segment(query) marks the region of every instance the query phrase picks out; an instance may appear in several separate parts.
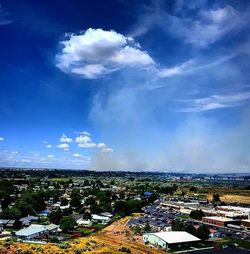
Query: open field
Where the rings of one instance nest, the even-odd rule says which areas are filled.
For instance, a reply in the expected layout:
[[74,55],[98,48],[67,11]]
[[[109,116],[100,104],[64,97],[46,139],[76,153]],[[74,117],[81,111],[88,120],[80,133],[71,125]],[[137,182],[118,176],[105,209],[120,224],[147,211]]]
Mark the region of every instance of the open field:
[[66,253],[71,254],[79,254],[87,252],[89,253],[96,254],[100,253],[107,254],[120,254],[125,253],[119,250],[122,246],[130,249],[131,253],[136,254],[148,254],[167,253],[148,246],[143,243],[141,236],[137,236],[133,235],[127,230],[126,225],[131,216],[128,216],[113,223],[104,229],[94,235],[90,236],[82,237],[66,242],[59,244],[53,244],[51,243],[43,245],[35,244],[30,244],[13,242],[13,243],[4,242],[0,242],[0,254],[6,254],[27,253],[24,251],[30,251],[29,254],[43,253],[44,254],[62,254]]
[[[229,194],[223,194],[225,195],[220,195],[220,197],[221,201],[228,202],[236,202],[244,204],[250,204],[250,196],[237,195]],[[207,196],[208,200],[212,200],[212,194],[210,194]]]

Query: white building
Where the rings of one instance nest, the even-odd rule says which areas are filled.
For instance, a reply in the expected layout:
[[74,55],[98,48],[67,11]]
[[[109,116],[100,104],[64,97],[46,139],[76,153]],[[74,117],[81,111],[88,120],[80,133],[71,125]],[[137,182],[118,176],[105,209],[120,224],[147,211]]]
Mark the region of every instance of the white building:
[[23,239],[33,239],[46,234],[51,233],[56,233],[58,230],[59,226],[55,225],[56,224],[42,225],[37,224],[33,224],[28,227],[20,230],[15,233],[16,236]]
[[148,243],[161,248],[165,249],[169,249],[172,247],[179,247],[187,245],[200,241],[200,239],[184,231],[171,231],[169,232],[147,233],[143,234],[143,239],[145,243]]
[[110,218],[105,216],[101,216],[96,214],[93,214],[92,217],[92,222],[100,223],[103,224],[107,224],[110,220]]
[[82,218],[80,218],[76,220],[77,225],[80,226],[91,226],[92,224],[91,220],[85,220]]

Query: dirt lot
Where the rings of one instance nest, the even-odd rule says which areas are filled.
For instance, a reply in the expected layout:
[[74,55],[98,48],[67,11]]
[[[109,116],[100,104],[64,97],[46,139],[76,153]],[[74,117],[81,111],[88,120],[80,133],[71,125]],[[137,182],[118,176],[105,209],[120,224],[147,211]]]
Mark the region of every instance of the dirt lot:
[[118,248],[123,246],[129,248],[131,251],[131,253],[138,254],[147,254],[166,253],[166,252],[155,249],[157,248],[152,248],[144,244],[143,239],[142,241],[142,236],[137,236],[126,227],[127,224],[131,216],[128,216],[128,217],[120,219],[104,229],[100,232],[98,234],[96,237],[96,241],[100,241],[107,244],[107,243],[118,247]]
[[[250,204],[250,196],[237,195],[229,194],[221,194],[220,197],[221,201],[228,202],[236,202],[244,204]],[[212,199],[212,195],[208,195],[208,199],[210,200]]]

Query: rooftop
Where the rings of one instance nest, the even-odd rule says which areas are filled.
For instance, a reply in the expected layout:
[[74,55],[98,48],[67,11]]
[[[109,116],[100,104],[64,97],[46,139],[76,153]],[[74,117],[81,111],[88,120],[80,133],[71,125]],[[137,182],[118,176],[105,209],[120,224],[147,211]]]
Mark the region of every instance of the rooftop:
[[40,233],[46,230],[45,227],[46,226],[40,225],[36,225],[34,224],[24,229],[22,229],[16,232],[16,235],[19,236],[32,236],[32,235]]
[[210,216],[206,217],[202,217],[205,219],[209,219],[214,220],[227,222],[232,221],[232,219],[224,217],[216,216]]
[[[196,241],[200,241],[200,239],[192,235],[185,231],[172,231],[168,232],[164,232],[152,233],[148,233],[154,235],[160,238],[169,244],[179,243],[190,242]],[[147,235],[146,233],[145,235]]]

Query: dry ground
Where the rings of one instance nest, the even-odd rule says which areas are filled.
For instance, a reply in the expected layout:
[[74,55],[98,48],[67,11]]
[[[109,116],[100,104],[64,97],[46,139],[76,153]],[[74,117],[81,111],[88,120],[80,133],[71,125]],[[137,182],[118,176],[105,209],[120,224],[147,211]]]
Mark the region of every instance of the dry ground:
[[[220,197],[221,201],[228,202],[236,202],[244,204],[250,204],[250,196],[237,195],[229,194],[221,194]],[[212,195],[210,193],[208,196],[209,201],[210,200],[212,199]]]

